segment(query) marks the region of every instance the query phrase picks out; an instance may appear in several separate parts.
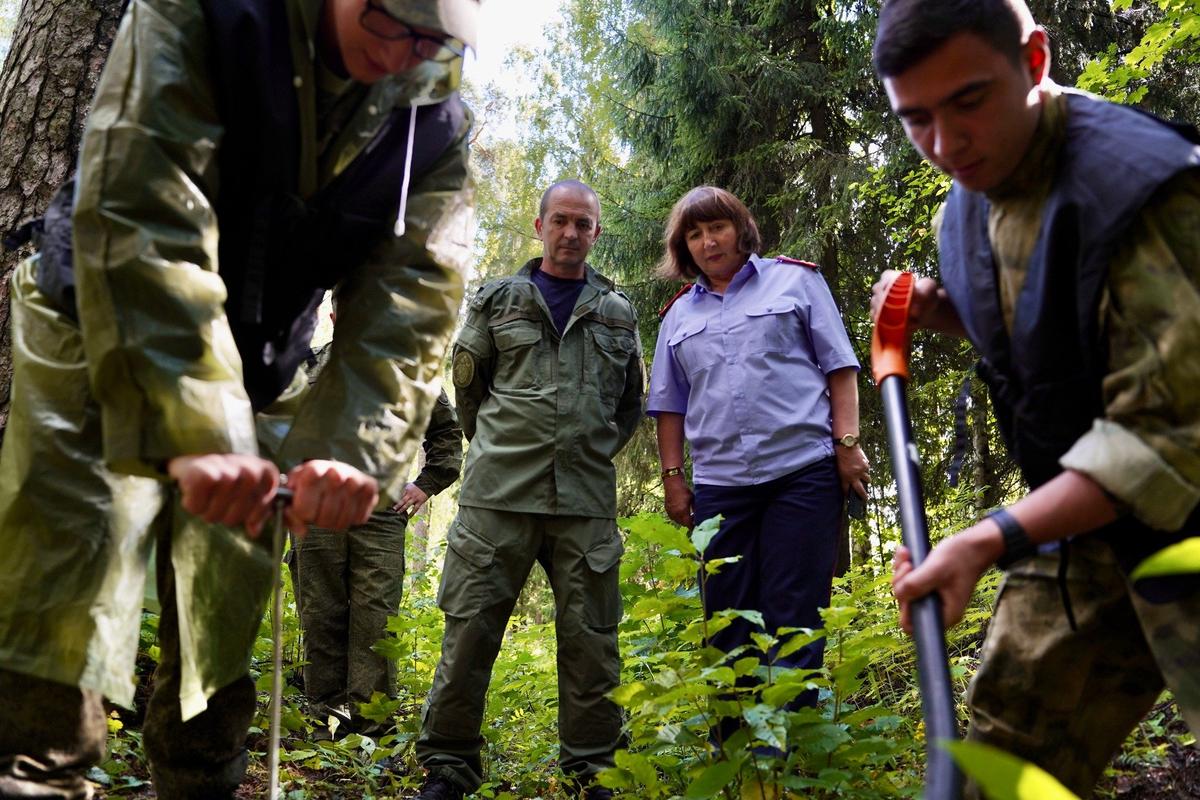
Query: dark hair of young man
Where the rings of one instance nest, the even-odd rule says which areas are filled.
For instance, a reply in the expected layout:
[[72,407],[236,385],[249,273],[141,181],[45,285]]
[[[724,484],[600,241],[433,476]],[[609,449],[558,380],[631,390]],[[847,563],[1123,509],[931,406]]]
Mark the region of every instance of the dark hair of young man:
[[881,8],[872,58],[874,67],[880,78],[896,76],[914,66],[930,55],[949,39],[960,33],[974,34],[1019,65],[1021,48],[1032,25],[1030,13],[1022,0],[887,0]]
[[761,238],[755,221],[745,204],[727,190],[711,186],[700,186],[689,191],[675,204],[669,216],[664,234],[665,254],[656,269],[657,276],[669,280],[694,280],[701,272],[692,257],[686,241],[687,232],[699,223],[727,219],[733,223],[737,232],[739,249],[745,254],[756,253],[761,249]]

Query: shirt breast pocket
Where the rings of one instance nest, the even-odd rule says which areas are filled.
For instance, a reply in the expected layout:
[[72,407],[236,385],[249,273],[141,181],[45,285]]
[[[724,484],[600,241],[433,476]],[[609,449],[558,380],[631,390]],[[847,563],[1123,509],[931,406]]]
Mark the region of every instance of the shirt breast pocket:
[[517,320],[496,327],[491,331],[497,354],[497,364],[493,384],[496,388],[519,389],[543,387],[545,380],[545,356],[543,342],[543,332],[541,326],[528,320]]
[[682,325],[671,337],[668,342],[675,360],[682,368],[689,379],[711,366],[721,359],[721,342],[715,331],[709,331],[707,318]]
[[784,353],[792,351],[796,345],[800,330],[799,320],[795,313],[796,308],[795,303],[789,300],[779,300],[756,306],[746,310],[746,331],[745,335],[748,352],[775,352]]

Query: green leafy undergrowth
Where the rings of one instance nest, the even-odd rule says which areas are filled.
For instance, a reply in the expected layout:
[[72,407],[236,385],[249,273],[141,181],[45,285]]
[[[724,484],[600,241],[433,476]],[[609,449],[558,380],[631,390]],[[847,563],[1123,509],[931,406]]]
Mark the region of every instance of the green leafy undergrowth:
[[[627,680],[613,696],[627,712],[630,747],[617,755],[617,768],[605,773],[604,783],[640,798],[906,797],[920,794],[924,744],[910,645],[899,629],[885,579],[857,571],[837,581],[831,607],[822,611],[823,630],[787,629],[767,633],[758,611],[722,611],[705,620],[700,600],[704,579],[721,565],[702,561],[700,554],[717,529],[715,519],[697,526],[691,536],[657,516],[647,515],[620,521],[628,533],[629,552],[623,572],[627,597],[636,597],[621,630]],[[725,655],[704,643],[736,617],[754,625],[753,644]],[[828,638],[823,669],[812,671],[782,668],[777,662],[823,636]],[[722,719],[737,720],[741,727],[728,741],[716,741],[712,732]],[[820,698],[817,707],[789,710],[787,705],[803,692],[814,690]]]

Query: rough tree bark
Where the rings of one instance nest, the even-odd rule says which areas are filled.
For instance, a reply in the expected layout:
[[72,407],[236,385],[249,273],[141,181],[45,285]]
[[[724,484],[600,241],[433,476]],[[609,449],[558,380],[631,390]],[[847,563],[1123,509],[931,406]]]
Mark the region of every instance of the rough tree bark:
[[[57,187],[68,178],[72,170],[95,87],[113,39],[124,0],[23,0],[14,30],[10,49],[0,74],[0,233],[11,230],[24,220],[42,214]],[[0,437],[7,419],[11,378],[11,345],[9,325],[9,274],[24,252],[0,251]]]

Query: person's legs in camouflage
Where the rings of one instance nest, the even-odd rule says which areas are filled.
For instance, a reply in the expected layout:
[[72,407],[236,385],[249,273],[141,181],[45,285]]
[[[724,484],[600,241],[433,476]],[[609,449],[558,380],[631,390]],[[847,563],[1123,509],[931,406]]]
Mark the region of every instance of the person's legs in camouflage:
[[[1059,555],[1042,554],[1012,567],[997,594],[995,613],[981,655],[981,664],[967,696],[973,717],[969,738],[993,745],[1044,768],[1075,793],[1086,797],[1130,731],[1157,699],[1164,685],[1126,591],[1126,582],[1107,544],[1085,536],[1070,543],[1068,590],[1078,629],[1071,631],[1057,578]],[[968,797],[980,798],[979,787],[968,785]]]
[[560,769],[569,777],[586,786],[601,770],[614,765],[614,754],[621,741],[621,709],[607,695],[619,685],[621,671],[616,630],[622,614],[619,586],[619,563],[624,547],[613,520],[575,517],[544,517],[545,535],[539,559],[546,571],[555,596],[559,709]]
[[93,795],[91,784],[83,777],[89,768],[104,757],[107,728],[102,699],[98,693],[6,670],[0,668],[0,706],[4,711],[4,724],[0,725],[0,798],[34,798],[48,800],[85,800]]
[[207,710],[186,722],[181,721],[180,694],[181,661],[174,575],[171,564],[169,535],[160,535],[157,556],[158,588],[162,609],[158,628],[160,657],[154,680],[154,689],[147,708],[143,741],[157,795],[175,800],[218,800],[232,798],[244,775],[248,762],[245,740],[255,709],[255,687],[249,675],[244,675],[209,698]]
[[1144,634],[1168,687],[1172,692],[1177,706],[1194,736],[1200,737],[1200,590],[1172,602],[1151,603],[1131,589],[1130,594]]
[[541,527],[531,515],[462,506],[447,535],[448,547],[438,597],[439,606],[445,612],[445,628],[440,659],[424,709],[421,732],[416,744],[416,757],[432,779],[442,777],[467,793],[475,791],[482,783],[481,733],[487,688],[509,618],[535,560],[541,542]]
[[312,528],[305,537],[296,539],[294,561],[299,581],[296,594],[305,598],[299,609],[304,646],[304,675],[305,693],[313,713],[323,722],[330,711],[340,716],[348,713],[346,692],[347,682],[347,650],[349,634],[349,574],[350,542],[348,533]]
[[345,695],[351,710],[354,730],[376,737],[392,727],[389,722],[377,723],[363,718],[358,712],[359,704],[370,701],[373,694],[379,692],[391,697],[395,695],[395,665],[392,660],[373,651],[372,646],[386,635],[387,619],[398,612],[403,590],[406,517],[396,512],[387,510],[374,513],[368,522],[347,532],[349,551],[348,584],[348,611]]

